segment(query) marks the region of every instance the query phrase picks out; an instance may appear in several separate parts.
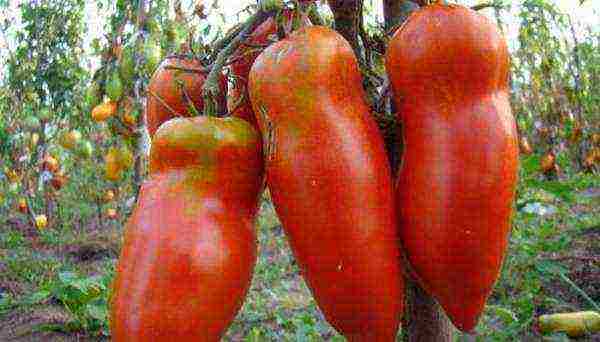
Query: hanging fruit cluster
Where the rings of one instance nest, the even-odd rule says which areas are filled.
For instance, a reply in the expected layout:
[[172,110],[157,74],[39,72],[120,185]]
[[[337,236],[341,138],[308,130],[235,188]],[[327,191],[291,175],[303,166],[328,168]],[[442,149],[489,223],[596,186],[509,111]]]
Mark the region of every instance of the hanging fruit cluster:
[[[125,172],[133,166],[134,157],[131,151],[138,151],[138,145],[137,138],[144,133],[139,129],[141,112],[139,103],[136,99],[136,82],[142,82],[153,73],[162,57],[162,51],[156,26],[149,24],[149,28],[144,39],[138,39],[137,35],[129,36],[126,40],[125,36],[114,37],[110,45],[102,51],[102,66],[95,74],[93,80],[88,87],[86,95],[86,103],[92,120],[96,122],[103,131],[107,127],[114,138],[106,135],[104,131],[93,138],[97,144],[106,148],[104,155],[104,176],[106,180],[114,182],[121,180]],[[110,207],[106,214],[109,219],[113,219],[117,217],[116,211]],[[151,22],[152,18],[147,19]]]
[[[391,39],[386,55],[386,69],[394,91],[406,147],[395,185],[383,139],[366,101],[358,62],[349,43],[337,31],[305,22],[288,30],[284,39],[269,45],[277,27],[271,18],[250,33],[249,44],[238,49],[230,71],[239,80],[229,92],[228,117],[204,116],[205,88],[214,75],[199,59],[180,56],[164,59],[150,81],[146,111],[152,139],[149,179],[143,184],[136,207],[127,224],[123,249],[118,263],[111,308],[111,327],[114,341],[185,339],[217,342],[240,308],[248,289],[256,257],[254,221],[265,180],[301,271],[326,319],[350,341],[394,341],[403,311],[403,273],[408,273],[438,301],[458,329],[472,332],[496,281],[506,250],[517,175],[519,143],[508,97],[508,49],[497,27],[483,16],[462,6],[434,4],[415,11]],[[106,155],[106,178],[117,181],[132,161],[126,150],[114,147]],[[119,101],[121,72],[108,74],[106,90],[109,101]],[[218,74],[216,87],[222,95],[227,89],[222,74]],[[98,107],[96,117],[111,117],[110,110]],[[271,45],[254,52],[247,46]],[[110,202],[115,194],[106,193],[103,200]],[[520,142],[524,153],[531,153],[524,142]],[[122,65],[130,65],[122,51]],[[211,100],[223,105],[223,96]],[[262,5],[281,7],[274,1]],[[283,13],[289,22],[293,13]]]
[[[138,150],[138,138],[143,135],[142,104],[141,97],[146,90],[147,81],[153,74],[157,68],[163,56],[163,48],[161,44],[164,35],[168,36],[171,29],[161,30],[155,13],[149,13],[145,15],[144,25],[131,32],[124,33],[126,25],[135,23],[136,19],[133,15],[134,2],[122,2],[118,5],[120,13],[112,24],[114,35],[110,37],[108,46],[102,49],[98,45],[96,49],[102,58],[101,66],[95,73],[86,93],[86,103],[92,120],[108,128],[114,137],[121,138],[131,150]],[[169,27],[174,25],[169,21]]]
[[58,190],[62,189],[66,182],[67,178],[64,171],[60,168],[60,164],[57,158],[53,156],[49,151],[42,160],[41,165],[41,169],[50,173],[52,177],[50,180],[50,184],[54,190],[58,191]]

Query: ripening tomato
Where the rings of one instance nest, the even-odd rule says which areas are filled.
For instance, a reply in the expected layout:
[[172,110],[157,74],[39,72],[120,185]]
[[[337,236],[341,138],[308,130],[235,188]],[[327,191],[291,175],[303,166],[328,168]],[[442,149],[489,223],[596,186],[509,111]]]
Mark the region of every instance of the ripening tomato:
[[[202,89],[207,73],[204,69],[202,64],[199,60],[173,56],[164,60],[153,75],[148,86],[148,95],[146,111],[148,130],[152,137],[160,125],[169,120],[175,117],[190,117],[194,113],[189,109],[193,106],[199,113],[203,113],[204,103]],[[226,91],[227,85],[224,75],[220,79],[220,85],[223,95]],[[225,95],[217,99],[225,109]]]
[[240,308],[250,284],[256,257],[256,240],[254,226],[262,180],[263,165],[259,135],[251,125],[238,118],[203,117],[175,118],[163,124],[153,138],[150,156],[150,177],[142,186],[137,205],[126,226],[123,248],[118,263],[111,301],[111,329],[113,341],[218,341]]
[[469,332],[474,328],[497,278],[506,252],[517,176],[519,144],[509,100],[509,56],[506,42],[497,27],[487,18],[463,6],[435,4],[423,8],[413,13],[391,39],[386,56],[386,66],[402,124],[405,149],[396,187],[401,242],[416,279],[442,306],[456,327]]
[[327,320],[350,341],[392,341],[396,336],[403,305],[403,288],[391,173],[382,137],[366,103],[358,64],[349,43],[335,31],[321,26],[303,27],[283,40],[270,46],[255,61],[249,76],[249,92],[263,137],[265,153],[267,182],[278,215],[288,236],[301,270]]

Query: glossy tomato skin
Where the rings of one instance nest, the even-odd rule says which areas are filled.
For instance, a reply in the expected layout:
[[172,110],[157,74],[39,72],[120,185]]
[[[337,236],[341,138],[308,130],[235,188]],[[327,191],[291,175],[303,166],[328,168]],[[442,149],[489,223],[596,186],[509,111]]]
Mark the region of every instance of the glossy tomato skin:
[[268,184],[277,213],[282,222],[301,270],[320,308],[333,326],[351,341],[394,341],[403,309],[403,282],[401,271],[391,175],[382,138],[366,104],[357,63],[350,45],[336,32],[324,27],[313,26],[303,28],[265,50],[256,61],[249,76],[249,91],[263,136]]
[[[193,114],[189,110],[189,98],[198,112],[202,114],[204,101],[202,95],[202,89],[207,73],[198,71],[204,69],[200,61],[196,59],[175,56],[164,59],[153,75],[148,86],[148,93],[146,109],[147,123],[149,133],[152,137],[160,125],[172,118],[177,117],[189,117]],[[227,86],[226,78],[223,75],[220,79],[220,86],[222,94],[226,94]],[[223,96],[218,99],[221,106],[225,108],[227,99]],[[183,92],[180,82],[185,90]]]
[[456,327],[464,331],[471,331],[475,326],[496,281],[506,251],[518,169],[518,145],[515,122],[510,109],[508,88],[509,58],[506,42],[492,22],[470,9],[453,5],[432,5],[418,11],[395,33],[388,47],[386,65],[403,125],[405,149],[396,187],[401,241],[413,271],[423,287],[439,301]]
[[[235,81],[233,85],[229,90],[227,102],[228,110],[232,116],[241,118],[249,122],[258,128],[257,122],[248,93],[248,76],[254,62],[264,48],[259,48],[270,43],[272,39],[277,38],[277,28],[276,21],[272,16],[255,29],[242,46],[232,57],[237,60],[231,64],[231,74]],[[291,28],[294,17],[300,15],[289,10],[284,10],[281,15],[285,27]],[[310,20],[304,16],[302,23],[303,26],[311,25]]]
[[240,308],[249,287],[256,259],[256,241],[254,225],[262,179],[263,165],[259,135],[248,123],[236,118],[175,118],[161,126],[153,140],[150,161],[150,179],[142,186],[138,203],[126,226],[123,248],[119,259],[111,303],[111,331],[113,341],[218,341]]

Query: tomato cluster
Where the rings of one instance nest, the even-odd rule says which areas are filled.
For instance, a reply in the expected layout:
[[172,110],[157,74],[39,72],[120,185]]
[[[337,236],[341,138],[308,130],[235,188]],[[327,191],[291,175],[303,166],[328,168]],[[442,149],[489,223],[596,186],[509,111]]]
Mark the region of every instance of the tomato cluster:
[[[154,75],[147,109],[148,121],[154,134],[150,158],[150,177],[142,187],[137,206],[126,227],[124,247],[119,261],[111,311],[113,338],[118,341],[141,341],[174,339],[210,341],[219,340],[241,306],[248,288],[256,258],[255,218],[265,178],[274,204],[302,273],[327,320],[350,341],[394,341],[403,311],[404,273],[409,273],[439,302],[458,329],[472,331],[498,275],[506,249],[517,171],[518,142],[508,97],[508,54],[505,42],[493,23],[463,6],[432,5],[415,12],[390,40],[386,57],[386,69],[393,88],[405,146],[402,165],[394,183],[383,139],[364,97],[359,66],[349,42],[327,27],[305,25],[259,53],[249,51],[231,68],[238,79],[229,108],[234,115],[224,118],[208,117],[174,118],[192,104],[201,112],[203,73],[177,77],[179,71],[196,68],[193,61],[166,60]],[[266,44],[275,29],[274,21],[266,21],[249,40],[254,44]],[[173,85],[176,77],[182,78],[178,88]]]

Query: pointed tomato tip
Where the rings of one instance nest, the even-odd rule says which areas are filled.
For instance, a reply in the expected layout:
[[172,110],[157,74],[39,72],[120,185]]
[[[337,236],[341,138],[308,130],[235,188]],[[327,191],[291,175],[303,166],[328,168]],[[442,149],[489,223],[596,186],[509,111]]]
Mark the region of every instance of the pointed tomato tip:
[[477,325],[479,317],[464,317],[457,319],[453,319],[453,317],[449,315],[450,320],[457,329],[466,334],[473,334],[475,333],[475,329]]
[[483,311],[485,307],[486,298],[481,298],[479,299],[463,300],[462,303],[440,303],[449,319],[457,329],[464,333],[473,334]]

